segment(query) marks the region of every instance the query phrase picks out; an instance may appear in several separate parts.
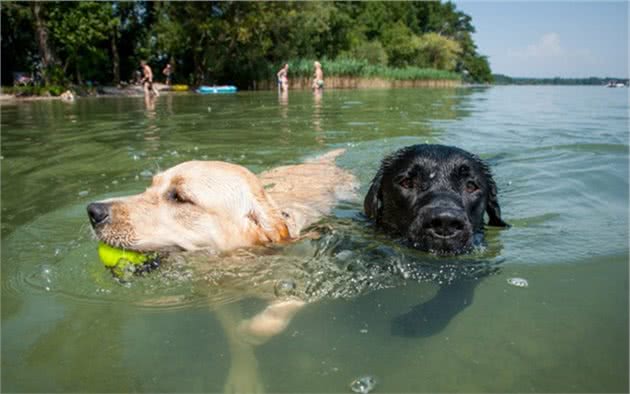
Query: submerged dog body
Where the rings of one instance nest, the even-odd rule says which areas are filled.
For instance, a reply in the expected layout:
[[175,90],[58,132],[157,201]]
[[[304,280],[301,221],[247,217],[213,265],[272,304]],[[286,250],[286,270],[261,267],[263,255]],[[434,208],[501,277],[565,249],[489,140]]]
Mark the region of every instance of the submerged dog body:
[[87,207],[89,217],[97,237],[104,242],[113,246],[139,251],[191,251],[201,249],[212,249],[218,251],[229,251],[237,248],[285,241],[298,237],[302,229],[330,212],[339,197],[352,195],[356,184],[352,174],[336,166],[334,161],[344,150],[336,150],[311,161],[297,165],[280,167],[264,173],[258,177],[242,166],[218,161],[192,161],[182,163],[155,176],[150,187],[141,194],[92,203]]
[[469,251],[482,233],[484,224],[484,211],[489,215],[489,225],[504,227],[508,225],[502,220],[497,195],[497,188],[487,165],[475,155],[458,148],[440,145],[421,144],[403,148],[384,158],[367,194],[364,201],[364,209],[367,216],[375,221],[378,227],[391,234],[401,238],[415,248],[439,254],[456,254]]

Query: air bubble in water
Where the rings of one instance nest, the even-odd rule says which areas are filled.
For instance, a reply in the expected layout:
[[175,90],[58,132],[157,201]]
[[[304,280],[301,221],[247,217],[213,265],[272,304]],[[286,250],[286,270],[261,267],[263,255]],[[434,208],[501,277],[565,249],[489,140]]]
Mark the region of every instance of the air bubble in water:
[[54,273],[51,267],[47,265],[43,265],[40,272],[40,276],[42,283],[43,286],[46,291],[51,291],[51,290],[53,283],[54,277]]
[[341,251],[335,255],[336,258],[341,261],[345,261],[349,259],[353,256],[353,252],[349,250],[343,250]]
[[367,375],[358,378],[353,381],[350,385],[351,390],[356,393],[364,394],[368,393],[374,389],[376,385],[376,380],[373,376]]
[[274,290],[276,297],[286,297],[291,296],[295,294],[296,285],[294,281],[288,279],[284,279],[278,281],[275,286]]
[[517,287],[521,287],[523,288],[528,287],[528,282],[527,280],[523,278],[514,277],[512,278],[508,278],[507,281],[509,284]]

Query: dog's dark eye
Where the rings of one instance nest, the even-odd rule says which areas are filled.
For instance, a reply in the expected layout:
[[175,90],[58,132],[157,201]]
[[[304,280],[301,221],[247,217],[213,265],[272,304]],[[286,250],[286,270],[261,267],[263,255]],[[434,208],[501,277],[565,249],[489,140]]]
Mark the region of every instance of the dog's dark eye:
[[171,201],[178,203],[186,203],[190,202],[175,190],[170,190],[167,195],[167,198]]
[[459,167],[459,175],[462,177],[467,177],[469,174],[470,176],[470,168],[469,166],[464,164]]
[[466,190],[468,193],[472,193],[479,189],[476,183],[472,181],[468,181],[466,184]]
[[406,189],[410,189],[413,188],[413,181],[409,178],[403,178],[403,179],[399,181],[399,185],[404,188]]

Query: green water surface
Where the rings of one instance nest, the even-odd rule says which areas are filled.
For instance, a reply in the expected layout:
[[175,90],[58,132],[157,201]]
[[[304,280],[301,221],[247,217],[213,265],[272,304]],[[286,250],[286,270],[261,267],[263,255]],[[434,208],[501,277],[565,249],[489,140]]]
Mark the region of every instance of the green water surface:
[[[493,266],[491,273],[475,276],[474,297],[440,329],[426,336],[400,336],[391,327],[396,318],[436,295],[445,270],[442,260],[408,250],[374,231],[361,214],[362,200],[342,202],[332,217],[324,219],[324,237],[279,249],[269,261],[308,266],[304,274],[321,289],[316,300],[300,312],[284,332],[256,349],[259,377],[268,392],[350,392],[349,383],[365,373],[377,377],[376,392],[628,392],[628,90],[597,87],[518,87],[325,91],[321,97],[305,92],[290,92],[287,98],[272,92],[245,92],[232,95],[162,95],[152,110],[139,98],[86,98],[71,104],[55,101],[3,103],[1,110],[2,391],[11,392],[222,392],[231,359],[225,336],[211,302],[237,303],[249,315],[266,305],[256,298],[228,297],[194,272],[160,271],[121,285],[99,264],[85,209],[88,202],[144,191],[154,173],[186,160],[223,160],[243,165],[255,172],[300,161],[340,146],[348,150],[337,162],[357,175],[364,195],[383,155],[415,143],[444,143],[470,150],[490,162],[497,184],[504,219],[513,226],[507,230],[488,230],[486,248],[471,255],[448,261],[449,266],[483,262]],[[413,268],[415,274],[385,273],[374,269],[391,263]],[[511,287],[507,278],[527,278],[527,288]]]

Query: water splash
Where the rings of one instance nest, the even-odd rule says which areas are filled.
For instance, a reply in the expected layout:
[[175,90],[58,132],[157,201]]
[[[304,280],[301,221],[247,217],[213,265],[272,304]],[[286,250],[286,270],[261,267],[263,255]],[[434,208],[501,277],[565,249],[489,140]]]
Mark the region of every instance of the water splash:
[[376,386],[377,382],[376,378],[370,375],[366,375],[358,378],[351,382],[350,387],[353,392],[362,394],[366,394],[372,391]]

